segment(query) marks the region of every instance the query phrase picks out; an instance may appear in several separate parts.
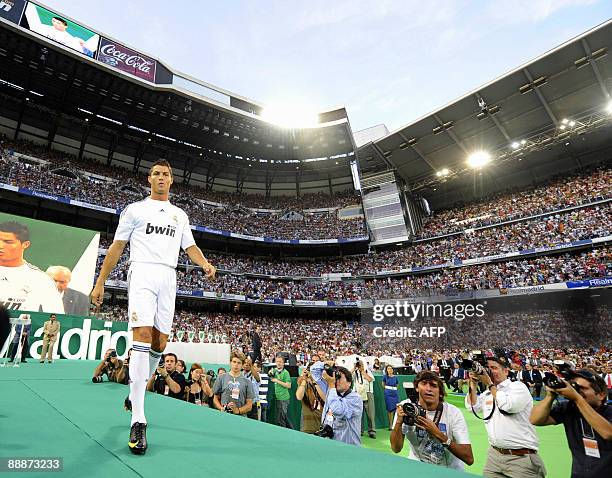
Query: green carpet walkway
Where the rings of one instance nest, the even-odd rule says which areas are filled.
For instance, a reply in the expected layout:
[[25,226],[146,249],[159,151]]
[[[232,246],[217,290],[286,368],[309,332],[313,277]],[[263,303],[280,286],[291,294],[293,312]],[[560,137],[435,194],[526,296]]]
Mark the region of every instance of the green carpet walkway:
[[445,478],[469,475],[411,461],[404,457],[342,444],[215,411],[148,393],[146,398],[149,450],[145,456],[134,456],[128,451],[129,415],[121,408],[128,387],[111,383],[92,384],[90,376],[97,362],[60,360],[52,364],[27,363],[18,368],[0,368],[0,457],[62,457],[64,461],[63,473],[45,474],[40,472],[20,473],[14,476],[65,476],[84,478],[105,477],[140,477],[229,476],[277,478],[325,477],[344,478],[411,476]]

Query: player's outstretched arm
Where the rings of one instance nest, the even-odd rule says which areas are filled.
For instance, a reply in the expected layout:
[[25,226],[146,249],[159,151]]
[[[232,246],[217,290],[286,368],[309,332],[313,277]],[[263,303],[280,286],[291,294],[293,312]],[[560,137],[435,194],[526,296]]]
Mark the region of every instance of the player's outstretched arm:
[[95,285],[90,295],[91,301],[97,308],[103,303],[104,289],[104,284],[111,272],[117,264],[127,243],[127,241],[114,240],[108,250],[106,256],[101,267],[99,275]]
[[193,245],[184,250],[186,251],[191,261],[195,264],[199,266],[204,270],[205,274],[208,279],[214,279],[216,272],[216,267],[210,264],[204,256],[200,248],[196,245]]

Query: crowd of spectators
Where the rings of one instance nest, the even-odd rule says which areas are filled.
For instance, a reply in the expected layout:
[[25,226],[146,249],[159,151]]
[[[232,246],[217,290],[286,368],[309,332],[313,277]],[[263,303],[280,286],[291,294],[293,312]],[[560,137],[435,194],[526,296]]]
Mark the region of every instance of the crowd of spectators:
[[[214,282],[207,280],[200,268],[177,269],[177,285],[179,289],[212,291],[218,294],[237,294],[256,299],[327,300],[341,300],[352,301],[369,298],[379,299],[390,298],[403,298],[452,291],[491,289],[503,289],[550,284],[571,281],[612,276],[612,248],[608,246],[584,252],[579,252],[494,263],[490,263],[439,270],[432,272],[408,275],[401,278],[389,277],[376,279],[331,281],[311,280],[286,280],[220,273]],[[112,280],[127,281],[129,263],[125,254],[109,277]],[[98,271],[102,260],[100,255],[98,262]]]
[[[192,224],[202,225],[215,229],[250,235],[272,237],[280,239],[320,239],[357,237],[367,235],[363,218],[340,219],[336,209],[359,203],[359,198],[349,192],[332,195],[319,193],[302,195],[298,197],[271,196],[268,200],[264,196],[219,192],[211,192],[195,186],[184,185],[178,182],[173,185],[173,201],[180,205],[189,215]],[[128,204],[143,198],[148,194],[148,186],[145,175],[132,173],[122,168],[104,165],[92,160],[79,160],[71,155],[52,150],[26,141],[12,142],[5,140],[0,147],[0,181],[14,185],[116,209],[122,209]],[[10,160],[14,151],[48,161],[47,165]],[[310,212],[303,211],[318,208],[334,208],[330,211]],[[277,212],[256,212],[252,208],[267,208]],[[86,173],[101,175],[113,180],[109,182]],[[218,206],[203,203],[197,199],[219,203]]]
[[[221,254],[211,251],[205,251],[205,255],[220,270],[237,273],[300,277],[318,277],[324,274],[337,273],[350,273],[354,275],[370,275],[378,272],[444,264],[450,262],[551,246],[558,244],[600,237],[612,236],[612,204],[608,204],[584,208],[529,221],[482,230],[429,242],[416,243],[397,250],[382,251],[369,254],[342,257],[289,259],[258,257],[235,254]],[[107,248],[111,241],[104,238],[101,242],[101,248]],[[181,254],[180,263],[189,263],[185,254]]]
[[419,236],[423,238],[458,232],[468,229],[497,223],[556,210],[577,205],[585,204],[612,196],[612,169],[603,169],[595,170],[572,176],[565,175],[552,180],[547,183],[518,191],[505,191],[481,201],[461,207],[456,207],[435,212],[425,224]]
[[[200,342],[200,332],[204,333],[202,342],[214,342],[227,343],[234,349],[241,350],[246,354],[249,350],[249,331],[257,330],[262,342],[262,358],[273,363],[276,352],[283,351],[293,352],[301,363],[308,363],[314,351],[323,350],[334,356],[362,355],[367,356],[388,356],[402,359],[403,363],[410,364],[415,358],[415,350],[437,350],[442,351],[484,349],[512,346],[516,350],[524,348],[552,349],[585,348],[612,343],[612,318],[606,308],[597,308],[587,313],[582,309],[571,310],[560,307],[548,309],[485,311],[483,318],[473,318],[460,321],[435,319],[446,328],[446,333],[439,337],[381,338],[373,335],[371,326],[358,320],[325,320],[293,317],[275,317],[264,315],[199,311],[191,309],[176,310],[172,331],[172,341],[189,342],[188,333],[192,332],[192,342]],[[127,304],[120,303],[115,305],[102,307],[102,315],[106,320],[127,321]],[[424,322],[416,327],[430,325]]]

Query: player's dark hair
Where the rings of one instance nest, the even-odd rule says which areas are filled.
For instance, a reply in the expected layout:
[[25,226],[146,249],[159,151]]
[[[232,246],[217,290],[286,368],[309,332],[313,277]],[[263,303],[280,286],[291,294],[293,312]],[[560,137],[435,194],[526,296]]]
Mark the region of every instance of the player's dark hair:
[[53,16],[53,20],[57,20],[64,24],[65,26],[69,26],[68,25],[67,21],[60,17],[55,16],[54,18]]
[[149,176],[151,176],[154,167],[157,166],[163,166],[168,168],[170,172],[170,176],[173,177],[172,167],[168,161],[163,159],[162,159],[155,161],[151,166],[149,172]]
[[17,238],[21,242],[30,241],[30,235],[28,227],[22,224],[15,221],[7,221],[0,224],[0,231],[2,232],[13,233]]

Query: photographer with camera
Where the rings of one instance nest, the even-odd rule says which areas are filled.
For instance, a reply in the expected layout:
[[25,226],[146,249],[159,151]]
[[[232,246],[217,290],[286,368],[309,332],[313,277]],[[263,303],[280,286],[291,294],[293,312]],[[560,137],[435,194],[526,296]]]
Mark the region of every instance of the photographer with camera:
[[250,380],[244,377],[241,370],[245,359],[245,355],[238,351],[233,351],[230,357],[230,371],[227,373],[220,374],[215,382],[213,390],[214,395],[213,402],[216,409],[229,413],[246,416],[252,409],[254,394]]
[[408,399],[398,404],[393,428],[390,436],[391,448],[397,454],[403,449],[404,437],[409,441],[410,447],[409,458],[423,462],[460,470],[464,470],[464,463],[472,465],[474,461],[466,420],[458,408],[444,401],[445,393],[444,383],[438,375],[429,371],[421,371],[414,380],[414,388],[407,389]]
[[163,356],[163,364],[157,367],[155,372],[148,381],[146,390],[155,392],[159,394],[169,396],[180,400],[184,400],[184,391],[186,384],[186,380],[183,374],[179,373],[176,369],[177,361],[177,356],[173,353],[168,353]]
[[[607,393],[605,380],[587,368],[566,372],[569,382],[563,379],[551,380],[547,377],[546,396],[531,412],[531,423],[537,426],[543,426],[563,424],[572,456],[572,478],[600,478],[609,477],[612,469],[612,407],[607,404]],[[555,400],[560,396],[568,399],[555,404]]]
[[324,395],[321,389],[316,383],[307,367],[305,367],[302,372],[301,376],[297,379],[298,387],[296,391],[296,399],[302,402],[302,416],[301,431],[307,433],[312,434],[319,430],[321,421],[322,412],[324,404]]
[[368,434],[369,437],[374,439],[376,438],[375,419],[375,409],[373,389],[374,377],[370,371],[365,367],[362,361],[358,359],[353,370],[353,381],[355,390],[362,400],[363,406],[363,413],[365,413],[367,418]]
[[198,406],[209,406],[209,400],[213,395],[212,389],[210,387],[208,381],[209,377],[199,363],[192,363],[189,373],[189,378],[186,382],[185,389],[185,400]]
[[[527,385],[517,381],[512,381],[508,378],[509,366],[505,357],[492,357],[486,357],[486,368],[475,360],[470,367],[466,366],[464,368],[470,369],[469,380],[469,392],[465,399],[465,406],[479,418],[484,420],[490,446],[486,463],[483,470],[483,476],[495,478],[522,478],[527,477],[540,478],[546,476],[546,470],[543,462],[538,453],[539,440],[534,428],[529,419],[534,404]],[[486,387],[486,391],[477,396],[476,390],[478,382]],[[483,413],[484,417],[478,417],[479,412]]]
[[115,349],[108,349],[105,353],[103,359],[93,372],[92,383],[101,383],[103,380],[103,376],[106,375],[109,382],[110,381],[119,382],[118,375],[123,368],[123,361],[118,358],[117,353]]
[[132,348],[130,348],[127,353],[127,357],[123,361],[122,367],[117,371],[116,378],[117,382],[125,385],[129,385],[129,364],[132,352]]
[[326,365],[322,377],[328,388],[321,419],[322,421],[320,430],[315,435],[354,445],[361,446],[361,427],[363,408],[363,402],[357,393],[352,390],[352,373],[344,367],[339,367]]
[[286,362],[282,356],[276,356],[275,360],[276,368],[270,369],[268,373],[271,383],[274,383],[274,388],[276,407],[276,421],[277,425],[291,429],[295,429],[290,421],[288,415],[288,410],[290,398],[291,380],[289,373],[284,367]]

